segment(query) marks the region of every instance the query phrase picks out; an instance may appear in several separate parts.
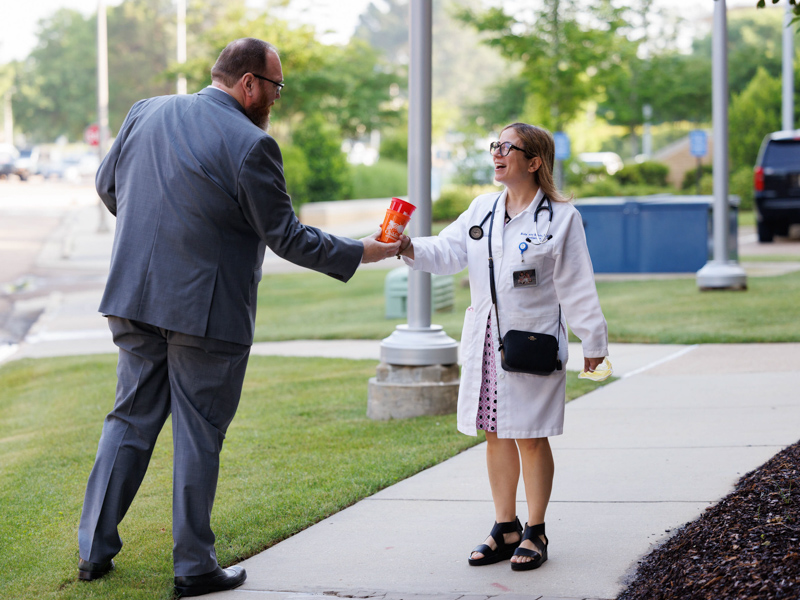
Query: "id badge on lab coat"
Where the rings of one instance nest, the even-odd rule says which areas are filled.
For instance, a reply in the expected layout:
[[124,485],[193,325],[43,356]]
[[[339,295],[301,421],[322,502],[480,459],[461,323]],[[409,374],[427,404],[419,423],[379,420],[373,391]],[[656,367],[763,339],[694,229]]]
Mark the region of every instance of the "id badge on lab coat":
[[513,288],[534,287],[538,285],[538,278],[537,274],[538,270],[536,266],[531,265],[512,271]]

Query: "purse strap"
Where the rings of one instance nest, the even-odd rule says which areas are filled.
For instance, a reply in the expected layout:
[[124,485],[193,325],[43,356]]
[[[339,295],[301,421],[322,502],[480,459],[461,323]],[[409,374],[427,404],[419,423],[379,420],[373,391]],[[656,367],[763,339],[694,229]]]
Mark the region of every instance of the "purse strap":
[[[501,193],[496,199],[493,206],[490,221],[488,237],[488,252],[489,256],[488,260],[490,280],[490,285],[492,301],[495,311],[499,342],[499,350],[503,351],[503,341],[500,332],[499,315],[497,306],[495,280],[491,241],[494,221],[494,216]],[[557,347],[560,347],[561,312],[561,306],[559,302],[559,316],[557,326]]]

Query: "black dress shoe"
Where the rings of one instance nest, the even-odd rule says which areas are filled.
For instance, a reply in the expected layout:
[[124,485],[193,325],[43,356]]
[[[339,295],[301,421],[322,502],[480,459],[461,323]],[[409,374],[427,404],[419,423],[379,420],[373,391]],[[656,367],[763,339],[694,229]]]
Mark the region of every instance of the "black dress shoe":
[[92,581],[102,577],[114,569],[114,563],[112,559],[105,563],[92,563],[79,558],[78,573],[79,580],[88,581]]
[[176,594],[181,597],[197,596],[219,591],[223,591],[233,589],[243,584],[246,579],[246,572],[244,568],[239,566],[234,566],[223,570],[219,566],[213,571],[202,575],[194,576],[177,576],[174,578]]

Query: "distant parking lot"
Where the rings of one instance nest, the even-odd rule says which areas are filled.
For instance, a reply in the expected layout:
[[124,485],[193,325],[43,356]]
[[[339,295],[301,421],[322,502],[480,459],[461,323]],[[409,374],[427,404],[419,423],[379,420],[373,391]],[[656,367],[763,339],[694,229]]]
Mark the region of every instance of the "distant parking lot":
[[93,181],[100,161],[97,151],[84,145],[63,147],[55,145],[36,145],[24,147],[15,147],[8,144],[0,144],[0,180],[18,181],[47,180],[63,181],[74,184]]

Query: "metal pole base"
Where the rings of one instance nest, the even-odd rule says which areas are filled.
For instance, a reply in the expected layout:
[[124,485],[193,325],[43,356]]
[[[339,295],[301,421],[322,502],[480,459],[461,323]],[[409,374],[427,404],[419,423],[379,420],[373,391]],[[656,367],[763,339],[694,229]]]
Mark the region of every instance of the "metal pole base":
[[442,415],[456,412],[459,387],[459,369],[457,364],[424,366],[401,366],[382,363],[377,368],[376,377],[369,379],[369,387],[367,413],[368,418],[375,420],[403,419],[429,415]]
[[747,290],[747,284],[746,273],[738,263],[734,261],[724,262],[710,261],[702,268],[697,272],[696,279],[698,288],[702,291],[730,289],[728,290]]
[[457,364],[459,343],[448,336],[440,325],[431,325],[427,327],[414,328],[405,324],[398,326],[393,333],[382,341],[380,353],[381,361],[393,365],[419,366],[424,365],[446,365]]

